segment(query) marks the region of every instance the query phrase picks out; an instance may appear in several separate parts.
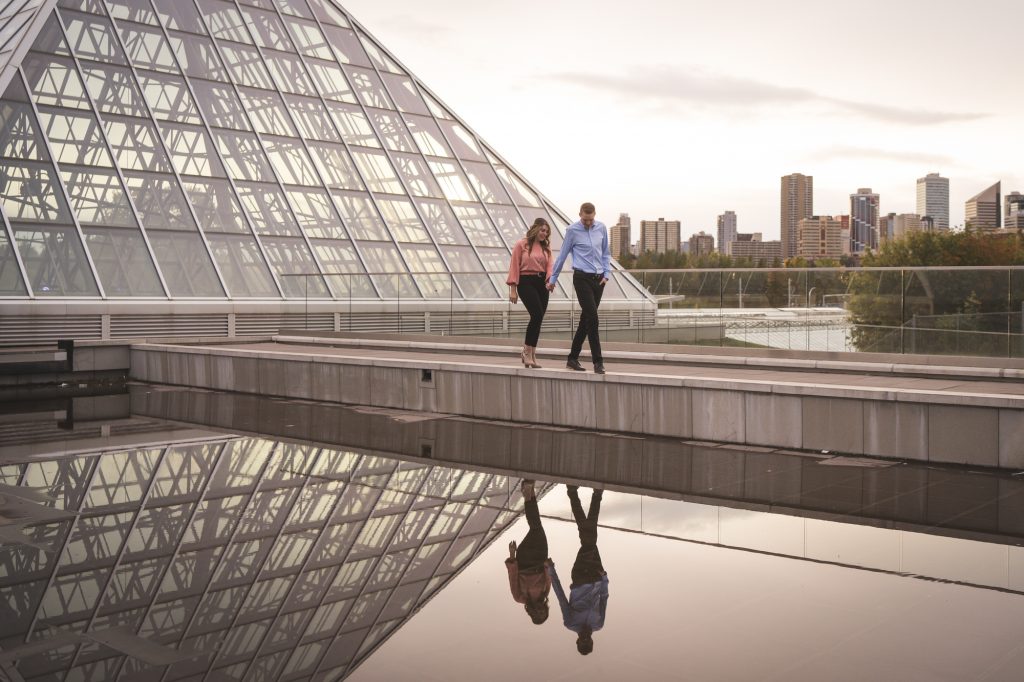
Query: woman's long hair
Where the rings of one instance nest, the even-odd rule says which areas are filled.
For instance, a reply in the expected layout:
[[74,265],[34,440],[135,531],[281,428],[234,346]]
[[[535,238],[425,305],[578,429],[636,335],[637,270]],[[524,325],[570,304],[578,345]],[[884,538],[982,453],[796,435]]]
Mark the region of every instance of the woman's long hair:
[[[529,229],[526,235],[527,245],[527,253],[532,252],[533,245],[539,242],[545,254],[550,258],[551,254],[550,245],[550,237],[551,229],[547,222],[544,218],[536,218],[533,224]],[[541,227],[548,227],[549,233],[548,239],[543,240],[539,240],[539,235]]]

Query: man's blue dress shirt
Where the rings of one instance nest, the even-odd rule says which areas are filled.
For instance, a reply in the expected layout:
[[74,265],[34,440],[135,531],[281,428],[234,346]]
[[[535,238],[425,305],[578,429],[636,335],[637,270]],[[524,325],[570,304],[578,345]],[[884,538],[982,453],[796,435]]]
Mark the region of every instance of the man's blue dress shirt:
[[547,566],[548,572],[552,579],[552,584],[559,602],[563,616],[563,623],[566,628],[578,633],[587,625],[594,633],[603,627],[605,620],[608,598],[608,578],[606,574],[597,582],[575,586],[571,586],[570,595],[567,599],[553,564]]
[[566,259],[571,253],[573,260],[573,269],[593,274],[600,274],[607,278],[611,276],[611,256],[607,228],[603,223],[595,220],[589,230],[579,221],[573,223],[567,230],[549,282],[555,284]]

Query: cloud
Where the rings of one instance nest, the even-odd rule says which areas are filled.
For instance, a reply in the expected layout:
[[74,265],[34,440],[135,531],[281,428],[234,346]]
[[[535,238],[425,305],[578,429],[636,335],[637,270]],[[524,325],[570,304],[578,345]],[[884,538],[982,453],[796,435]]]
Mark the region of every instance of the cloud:
[[663,104],[680,103],[696,106],[726,108],[745,108],[777,105],[820,104],[845,112],[890,123],[927,125],[978,120],[989,115],[982,113],[945,112],[915,109],[907,109],[826,96],[806,88],[783,86],[757,80],[721,74],[711,74],[696,68],[659,67],[638,68],[635,75],[601,74],[570,72],[551,74],[546,78],[581,87],[608,92],[625,97],[656,101]]
[[918,165],[933,166],[949,166],[955,163],[954,159],[944,155],[905,151],[898,151],[850,146],[836,146],[820,150],[807,157],[808,161],[828,161],[840,159],[860,159],[892,161]]
[[420,37],[425,37],[436,39],[451,33],[451,28],[440,23],[436,23],[406,14],[388,16],[379,23],[395,32],[406,33]]

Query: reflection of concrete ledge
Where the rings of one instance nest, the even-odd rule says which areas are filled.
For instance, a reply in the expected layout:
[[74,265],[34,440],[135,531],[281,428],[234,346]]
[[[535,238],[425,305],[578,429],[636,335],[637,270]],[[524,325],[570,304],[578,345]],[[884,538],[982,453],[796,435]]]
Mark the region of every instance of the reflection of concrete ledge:
[[864,466],[865,462],[781,450],[728,446],[663,438],[642,438],[589,431],[479,420],[438,414],[411,413],[393,409],[352,407],[312,402],[284,401],[260,396],[135,385],[132,389],[132,413],[246,434],[419,461],[427,461],[542,480],[556,480],[658,497],[753,510],[1024,546],[1024,481],[1001,475],[980,476],[966,470],[909,464],[904,466]]
[[[906,377],[898,365],[815,359],[815,368],[777,364],[778,358],[739,359],[744,363],[719,364],[714,356],[699,354],[699,365],[688,355],[609,349],[606,360],[612,373],[604,376],[556,369],[528,370],[516,365],[515,356],[505,344],[490,345],[459,340],[328,339],[316,344],[304,338],[295,343],[231,344],[204,346],[137,344],[131,350],[131,377],[143,381],[290,398],[463,415],[473,417],[740,444],[1008,468],[1024,468],[1024,382],[987,377],[990,366],[936,367],[907,362],[917,374]],[[558,360],[542,359],[550,367],[559,367]]]

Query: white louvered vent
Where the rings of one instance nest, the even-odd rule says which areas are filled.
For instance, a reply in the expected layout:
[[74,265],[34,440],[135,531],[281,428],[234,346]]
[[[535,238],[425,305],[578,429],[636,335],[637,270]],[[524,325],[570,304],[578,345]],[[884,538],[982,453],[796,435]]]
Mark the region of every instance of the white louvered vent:
[[67,315],[0,316],[0,346],[20,346],[50,344],[62,339],[100,339],[102,334],[102,319],[100,314],[94,315]]
[[228,336],[228,314],[183,314],[179,315],[110,315],[110,338],[127,338],[173,336]]
[[240,336],[255,336],[272,335],[284,330],[309,330],[334,331],[334,313],[292,313],[276,314],[238,313],[235,319],[235,335]]

